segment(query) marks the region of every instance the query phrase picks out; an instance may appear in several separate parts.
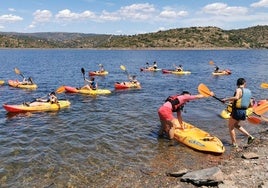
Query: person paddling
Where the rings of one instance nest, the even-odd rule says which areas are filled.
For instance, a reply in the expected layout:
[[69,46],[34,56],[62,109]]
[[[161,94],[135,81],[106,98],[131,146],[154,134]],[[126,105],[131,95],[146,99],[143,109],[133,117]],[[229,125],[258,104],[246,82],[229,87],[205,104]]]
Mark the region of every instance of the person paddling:
[[96,81],[95,83],[95,78],[93,77],[91,77],[90,80],[89,80],[85,78],[85,82],[86,82],[85,86],[82,87],[82,89],[87,89],[92,90],[90,89],[95,90],[98,88]]

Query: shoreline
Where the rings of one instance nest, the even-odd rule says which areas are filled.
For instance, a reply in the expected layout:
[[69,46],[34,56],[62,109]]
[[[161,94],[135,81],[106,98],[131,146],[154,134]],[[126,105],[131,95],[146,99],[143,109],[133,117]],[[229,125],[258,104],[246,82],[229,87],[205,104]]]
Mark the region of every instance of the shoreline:
[[[258,133],[258,135],[252,144],[243,146],[238,148],[232,148],[229,154],[224,156],[222,155],[216,157],[208,154],[202,163],[198,167],[194,166],[189,169],[184,169],[190,171],[194,171],[214,167],[220,168],[223,174],[223,182],[214,187],[225,188],[229,188],[233,187],[238,188],[250,187],[263,188],[268,187],[268,127],[262,131]],[[108,188],[113,187],[151,187],[182,188],[194,188],[198,186],[186,182],[182,182],[179,177],[174,177],[167,175],[170,173],[179,172],[182,167],[179,161],[168,159],[162,156],[157,163],[152,163],[147,167],[140,167],[136,169],[128,168],[128,167],[118,174],[112,174],[106,178],[110,180],[103,185],[103,186]],[[248,159],[243,158],[243,155],[249,153],[253,153],[258,156],[258,158]],[[212,187],[214,186],[201,186],[204,187]],[[263,124],[267,126],[267,123]]]

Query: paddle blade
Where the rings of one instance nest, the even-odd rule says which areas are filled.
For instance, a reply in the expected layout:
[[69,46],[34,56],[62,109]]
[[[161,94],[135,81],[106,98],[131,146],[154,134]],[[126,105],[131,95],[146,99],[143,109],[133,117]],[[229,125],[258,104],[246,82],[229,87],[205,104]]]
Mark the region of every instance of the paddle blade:
[[248,116],[247,119],[250,123],[255,124],[260,124],[261,123],[261,119],[257,118],[259,117],[252,116]]
[[268,110],[268,103],[264,103],[254,108],[253,112],[258,115],[261,115],[267,112]]
[[200,85],[199,83],[198,89],[199,93],[206,97],[210,97],[211,96],[211,92],[207,86],[205,84],[201,83]]
[[263,88],[267,89],[268,87],[268,83],[261,83],[260,87]]
[[19,69],[17,68],[14,69],[15,73],[20,75],[21,73]]
[[127,68],[123,65],[120,65],[121,70],[125,71],[126,69]]
[[65,87],[64,86],[60,86],[56,91],[56,93],[61,93],[65,92]]
[[212,60],[208,63],[211,65],[214,65],[214,62]]
[[83,68],[81,68],[81,72],[84,76],[85,74],[85,69]]
[[81,68],[82,76],[83,74],[83,78],[85,81],[85,69],[83,68]]

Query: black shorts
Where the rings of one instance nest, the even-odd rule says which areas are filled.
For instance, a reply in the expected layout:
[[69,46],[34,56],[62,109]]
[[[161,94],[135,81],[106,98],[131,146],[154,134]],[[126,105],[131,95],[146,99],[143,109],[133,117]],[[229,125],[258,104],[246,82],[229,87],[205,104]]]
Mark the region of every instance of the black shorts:
[[245,120],[246,118],[246,109],[233,109],[231,115],[232,118],[236,120]]

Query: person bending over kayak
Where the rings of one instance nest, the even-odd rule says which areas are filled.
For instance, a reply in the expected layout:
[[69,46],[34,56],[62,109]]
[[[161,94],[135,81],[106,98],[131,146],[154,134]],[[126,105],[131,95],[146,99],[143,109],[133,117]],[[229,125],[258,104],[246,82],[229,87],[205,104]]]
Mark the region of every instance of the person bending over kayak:
[[[166,99],[164,104],[158,109],[158,114],[160,119],[161,125],[159,132],[159,136],[162,136],[166,133],[170,140],[174,138],[174,133],[175,129],[184,129],[183,121],[182,119],[181,112],[185,104],[191,100],[200,99],[200,98],[204,98],[204,96],[200,94],[195,95],[191,95],[191,93],[187,91],[183,91],[180,95],[171,96]],[[176,119],[173,115],[173,111],[177,113],[177,117]],[[213,92],[212,95],[214,95]]]
[[92,77],[89,79],[91,80],[85,79],[86,85],[81,88],[82,89],[87,89],[92,90],[90,89],[95,90],[98,88],[96,81],[95,83],[95,79],[96,78]]
[[234,147],[238,147],[236,139],[235,130],[235,128],[239,130],[241,132],[248,137],[248,144],[252,143],[254,139],[254,137],[249,134],[244,128],[239,125],[240,121],[246,119],[246,112],[247,108],[251,106],[251,100],[251,92],[249,89],[245,88],[246,84],[246,80],[243,78],[239,78],[237,81],[237,88],[235,92],[233,97],[229,97],[222,99],[224,102],[229,101],[233,102],[232,103],[232,109],[231,116],[228,123],[230,137],[231,137],[232,146]]

